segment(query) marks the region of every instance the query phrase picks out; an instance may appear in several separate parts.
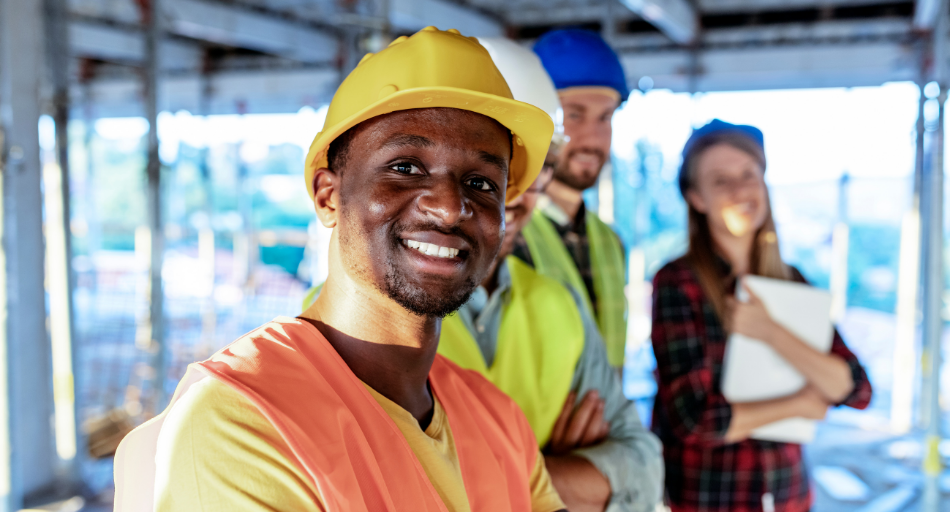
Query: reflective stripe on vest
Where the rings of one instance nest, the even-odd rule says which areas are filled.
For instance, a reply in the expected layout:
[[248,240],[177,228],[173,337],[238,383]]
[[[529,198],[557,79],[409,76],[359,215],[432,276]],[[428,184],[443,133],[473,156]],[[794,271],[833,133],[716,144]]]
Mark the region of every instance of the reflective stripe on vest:
[[[610,364],[615,367],[623,366],[627,329],[626,323],[625,270],[623,249],[612,230],[593,213],[587,212],[585,221],[589,242],[594,291],[597,296],[595,316],[601,334],[604,339]],[[522,231],[536,269],[542,274],[553,278],[574,288],[584,299],[589,310],[593,310],[587,288],[575,264],[554,225],[540,210],[535,210],[531,220]]]
[[540,274],[517,258],[510,256],[507,260],[512,281],[510,298],[504,309],[497,340],[496,351],[492,366],[488,368],[478,345],[458,315],[452,315],[444,319],[438,352],[462,367],[478,371],[511,397],[524,412],[540,445],[547,443],[556,420],[568,395],[575,370],[583,348],[584,340],[583,324],[574,299],[563,285]]
[[[204,376],[218,379],[255,404],[281,435],[300,466],[318,490],[328,511],[385,512],[407,511],[446,512],[446,508],[399,429],[319,331],[304,321],[282,317],[239,339],[204,362],[191,365],[170,406],[160,416],[133,431],[122,441],[116,456],[116,512],[153,512],[156,444],[165,416],[187,389]],[[531,510],[529,478],[537,457],[536,440],[516,404],[477,373],[463,370],[440,356],[436,357],[429,375],[430,387],[443,406],[454,439],[466,491],[472,512]]]

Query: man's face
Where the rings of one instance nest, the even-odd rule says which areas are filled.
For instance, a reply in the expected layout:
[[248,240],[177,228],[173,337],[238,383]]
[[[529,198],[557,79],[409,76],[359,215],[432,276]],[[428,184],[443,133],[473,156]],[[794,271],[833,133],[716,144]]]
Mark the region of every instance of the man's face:
[[612,96],[596,92],[575,92],[559,95],[564,113],[564,130],[569,139],[563,147],[554,178],[558,181],[576,190],[584,190],[594,185],[604,164],[609,156],[612,135],[611,122],[612,116],[618,105],[618,101]]
[[458,309],[483,279],[499,249],[504,233],[503,215],[511,149],[509,132],[492,119],[471,112],[454,109],[439,108],[402,111],[374,118],[358,126],[348,149],[345,168],[341,169],[339,239],[342,264],[355,280],[373,286],[417,316],[442,317]]
[[552,144],[546,157],[541,171],[533,183],[523,194],[509,202],[505,208],[506,230],[498,258],[504,258],[513,252],[517,237],[530,220],[539,196],[550,182],[552,178],[557,156],[557,148]]

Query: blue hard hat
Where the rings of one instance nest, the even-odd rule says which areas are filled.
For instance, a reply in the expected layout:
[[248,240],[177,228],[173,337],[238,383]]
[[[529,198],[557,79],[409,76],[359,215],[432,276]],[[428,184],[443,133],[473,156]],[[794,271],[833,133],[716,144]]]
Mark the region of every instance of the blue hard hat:
[[714,119],[702,127],[694,129],[692,133],[684,146],[682,153],[682,160],[678,177],[678,182],[681,193],[685,196],[689,183],[688,170],[686,169],[690,153],[696,143],[708,136],[719,133],[730,132],[737,133],[746,136],[758,145],[764,152],[764,136],[762,130],[750,125],[740,125],[732,124],[718,119]]
[[612,88],[618,92],[622,101],[626,100],[629,94],[624,71],[617,55],[597,32],[580,29],[560,29],[547,32],[535,43],[533,50],[539,57],[558,90],[573,87],[594,87],[598,86]]

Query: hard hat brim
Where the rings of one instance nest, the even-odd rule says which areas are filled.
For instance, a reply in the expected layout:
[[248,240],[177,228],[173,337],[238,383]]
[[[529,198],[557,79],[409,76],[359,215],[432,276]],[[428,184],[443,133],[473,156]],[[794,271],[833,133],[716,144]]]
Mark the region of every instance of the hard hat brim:
[[348,130],[362,122],[381,115],[404,110],[431,108],[454,108],[474,112],[495,120],[511,131],[513,152],[509,172],[506,201],[511,201],[522,194],[534,181],[541,169],[551,141],[554,129],[552,120],[546,112],[529,104],[495,95],[465,89],[446,87],[427,87],[395,92],[378,100],[333,126],[327,127],[315,136],[308,153],[305,168],[305,177],[309,195],[314,197],[313,178],[316,170],[327,167],[327,150],[331,142]]

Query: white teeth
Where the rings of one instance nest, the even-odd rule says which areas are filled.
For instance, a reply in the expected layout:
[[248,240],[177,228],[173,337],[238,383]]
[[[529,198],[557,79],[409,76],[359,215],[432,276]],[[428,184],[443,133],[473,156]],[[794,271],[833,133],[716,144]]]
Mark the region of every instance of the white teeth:
[[425,243],[407,239],[403,241],[405,245],[422,253],[431,256],[443,258],[455,258],[461,250],[447,247],[443,247],[433,244]]

